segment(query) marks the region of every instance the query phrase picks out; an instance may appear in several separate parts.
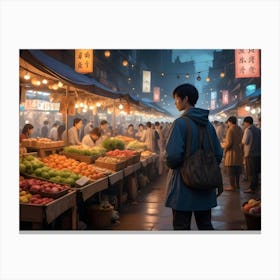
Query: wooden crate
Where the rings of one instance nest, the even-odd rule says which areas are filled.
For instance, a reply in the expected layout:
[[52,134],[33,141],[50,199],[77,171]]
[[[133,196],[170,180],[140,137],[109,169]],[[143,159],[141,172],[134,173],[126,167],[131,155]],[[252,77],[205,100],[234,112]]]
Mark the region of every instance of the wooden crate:
[[97,156],[93,156],[81,155],[72,153],[68,153],[64,152],[64,154],[66,157],[74,159],[80,161],[80,162],[84,162],[90,164],[95,162],[95,160],[99,157]]
[[96,166],[107,169],[115,171],[119,171],[125,168],[127,164],[125,159],[121,162],[117,163],[110,163],[97,160],[96,159],[95,164]]

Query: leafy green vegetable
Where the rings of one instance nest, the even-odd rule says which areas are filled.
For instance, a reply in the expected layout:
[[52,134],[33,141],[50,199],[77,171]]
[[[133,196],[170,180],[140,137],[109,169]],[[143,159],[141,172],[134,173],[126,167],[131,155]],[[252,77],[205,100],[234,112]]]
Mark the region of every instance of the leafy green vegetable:
[[126,149],[125,148],[125,143],[122,141],[118,139],[111,137],[113,138],[109,138],[105,139],[102,143],[102,146],[107,150],[109,151],[117,149],[122,150]]

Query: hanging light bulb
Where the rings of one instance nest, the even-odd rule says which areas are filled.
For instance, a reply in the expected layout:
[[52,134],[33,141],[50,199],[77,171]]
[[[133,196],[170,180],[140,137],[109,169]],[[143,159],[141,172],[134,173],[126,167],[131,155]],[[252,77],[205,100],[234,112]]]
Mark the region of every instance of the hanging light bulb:
[[58,87],[61,88],[63,87],[63,83],[59,81],[58,83]]
[[47,84],[49,82],[45,79],[43,79],[42,82],[43,84]]
[[97,107],[101,107],[101,103],[99,102],[97,102],[96,105]]
[[123,110],[124,106],[121,104],[117,107],[121,110]]
[[30,76],[28,72],[24,75],[24,79],[26,80],[30,80],[31,77]]
[[92,106],[91,104],[89,107],[90,110],[93,110],[94,108],[93,104]]
[[164,77],[165,74],[163,73],[165,72],[161,72],[160,76],[161,74],[161,77]]
[[128,62],[125,58],[122,62],[122,64],[124,67],[128,66]]
[[76,109],[79,108],[79,104],[76,103],[75,106]]
[[83,107],[82,112],[86,113],[84,112],[87,112],[87,110],[88,109],[84,108]]
[[190,77],[191,76],[187,73],[185,76],[186,79],[189,79]]
[[111,54],[109,50],[107,50],[104,52],[104,56],[108,58],[108,56],[109,58]]
[[246,106],[245,109],[246,111],[250,111],[250,106]]
[[220,75],[221,78],[224,78],[225,77],[225,73],[223,72],[221,72]]
[[210,82],[211,81],[210,77],[206,77],[206,82]]
[[84,107],[84,105],[82,101],[79,105],[79,107],[82,107],[80,108]]

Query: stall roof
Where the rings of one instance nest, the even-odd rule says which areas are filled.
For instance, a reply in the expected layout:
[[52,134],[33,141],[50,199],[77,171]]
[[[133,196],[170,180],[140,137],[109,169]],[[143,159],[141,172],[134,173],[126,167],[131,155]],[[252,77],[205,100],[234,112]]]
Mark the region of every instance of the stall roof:
[[51,57],[40,50],[20,50],[20,56],[29,63],[36,68],[47,74],[49,74],[59,79],[60,79],[76,88],[81,89],[94,94],[114,99],[123,97],[128,95],[127,93],[117,92],[110,89],[105,86],[94,79],[83,74],[78,73],[73,69],[69,66]]

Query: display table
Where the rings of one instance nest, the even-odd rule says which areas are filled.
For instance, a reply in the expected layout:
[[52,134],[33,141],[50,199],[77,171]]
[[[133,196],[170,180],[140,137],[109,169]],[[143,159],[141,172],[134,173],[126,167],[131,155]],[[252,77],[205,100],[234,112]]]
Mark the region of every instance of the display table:
[[36,205],[20,203],[20,221],[25,222],[32,222],[32,229],[43,229],[45,224],[49,224],[53,222],[56,218],[68,210],[71,210],[72,229],[77,229],[77,218],[76,195],[76,191],[71,189],[68,193],[61,197],[56,199],[53,201],[45,205]]
[[41,158],[45,157],[49,154],[53,154],[57,153],[62,150],[64,146],[61,146],[57,147],[51,147],[47,148],[35,147],[27,147],[27,151],[30,152],[35,152],[33,151],[37,152],[39,157]]
[[85,201],[87,200],[97,193],[108,188],[108,178],[107,176],[98,180],[88,184],[82,187],[76,188],[77,192],[81,194],[83,201]]

